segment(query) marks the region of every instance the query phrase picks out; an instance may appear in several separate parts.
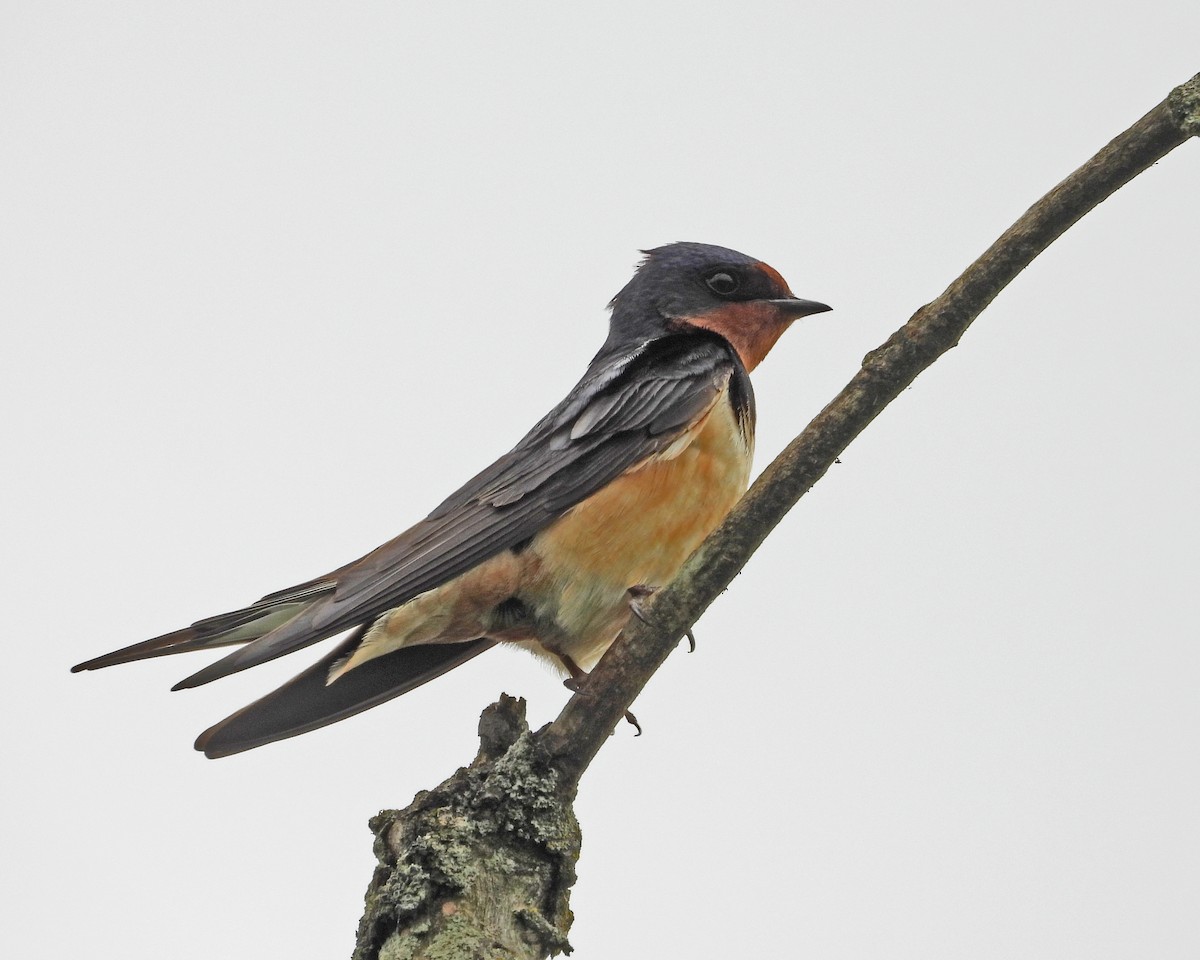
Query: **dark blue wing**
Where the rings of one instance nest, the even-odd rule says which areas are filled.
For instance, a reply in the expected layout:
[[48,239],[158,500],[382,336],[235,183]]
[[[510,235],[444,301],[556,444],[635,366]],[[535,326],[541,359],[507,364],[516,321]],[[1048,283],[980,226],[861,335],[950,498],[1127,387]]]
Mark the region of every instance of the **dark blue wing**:
[[[509,452],[458,490],[421,522],[359,560],[292,591],[279,591],[253,606],[277,610],[302,592],[306,604],[289,620],[178,684],[177,688],[199,685],[291,652],[349,628],[371,622],[382,613],[448,581],[502,551],[519,545],[623,473],[664,450],[710,407],[734,376],[749,408],[749,381],[735,356],[722,339],[705,334],[686,334],[649,341],[624,353],[597,357],[577,387]],[[244,634],[246,610],[227,614]],[[232,642],[215,636],[206,645]],[[222,618],[211,618],[210,634]]]

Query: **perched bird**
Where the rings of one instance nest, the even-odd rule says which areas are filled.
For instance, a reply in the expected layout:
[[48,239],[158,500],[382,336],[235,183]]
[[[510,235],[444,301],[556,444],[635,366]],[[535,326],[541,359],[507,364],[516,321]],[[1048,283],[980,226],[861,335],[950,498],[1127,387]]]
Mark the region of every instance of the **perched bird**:
[[749,484],[756,410],[749,376],[794,319],[831,309],[823,304],[795,297],[773,267],[730,249],[698,243],[676,243],[650,250],[629,283],[612,299],[609,336],[577,385],[510,451],[445,500],[428,517],[365,556],[316,579],[268,595],[254,604],[77,665],[74,672],[169,654],[234,645],[239,648],[181,681],[174,689],[197,686],[287,654],[349,629],[349,635],[328,655],[276,690],[204,731],[194,745],[210,757],[225,756],[324,726],[398,696],[504,641],[527,647],[580,681],[622,630],[631,615],[631,599],[668,582],[695,548],[722,520]]

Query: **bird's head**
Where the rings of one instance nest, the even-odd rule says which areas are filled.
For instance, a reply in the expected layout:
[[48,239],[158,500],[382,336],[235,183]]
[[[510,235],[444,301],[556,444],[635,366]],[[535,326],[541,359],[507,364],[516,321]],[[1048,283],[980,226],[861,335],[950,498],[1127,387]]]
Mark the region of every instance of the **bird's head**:
[[793,320],[832,309],[824,304],[795,297],[782,277],[773,267],[729,248],[690,242],[679,242],[649,250],[632,279],[611,301],[612,315],[608,345],[624,344],[644,338],[691,328],[707,329],[723,337],[734,348],[748,371],[758,365]]

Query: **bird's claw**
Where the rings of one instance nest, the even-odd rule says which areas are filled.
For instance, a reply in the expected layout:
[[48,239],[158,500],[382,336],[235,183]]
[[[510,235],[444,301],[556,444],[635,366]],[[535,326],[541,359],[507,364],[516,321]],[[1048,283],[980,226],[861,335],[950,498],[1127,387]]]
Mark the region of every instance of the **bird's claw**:
[[[560,660],[572,675],[563,680],[563,686],[573,693],[586,697],[591,695],[586,691],[586,682],[589,678],[589,674],[581,669],[569,656],[559,654]],[[641,736],[643,731],[641,726],[634,714],[627,709],[624,713],[625,720],[636,728],[636,736]]]
[[[656,592],[656,588],[644,585],[635,585],[627,590],[630,596],[629,605],[631,612],[644,624],[650,627],[651,623],[647,617],[640,601]],[[686,638],[689,643],[689,653],[694,653],[696,649],[696,642],[693,631],[689,627],[680,639]]]
[[631,611],[639,620],[645,624],[650,625],[650,622],[646,616],[641,601],[650,596],[655,592],[655,588],[644,585],[634,585],[628,589],[629,598],[629,607]]

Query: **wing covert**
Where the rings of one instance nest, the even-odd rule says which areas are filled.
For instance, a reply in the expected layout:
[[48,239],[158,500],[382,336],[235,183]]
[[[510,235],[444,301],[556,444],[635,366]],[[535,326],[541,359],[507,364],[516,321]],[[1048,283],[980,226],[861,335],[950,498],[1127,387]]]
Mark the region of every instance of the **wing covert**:
[[[345,569],[332,600],[335,607],[352,602],[374,608],[381,601],[385,610],[442,583],[492,555],[521,542],[634,465],[666,448],[721,394],[737,363],[728,347],[717,337],[683,335],[650,342],[613,377],[607,363],[599,358],[571,394],[548,415],[516,447],[455,494],[409,533],[424,529],[417,542],[406,543],[407,533]],[[551,485],[554,497],[545,495]]]

